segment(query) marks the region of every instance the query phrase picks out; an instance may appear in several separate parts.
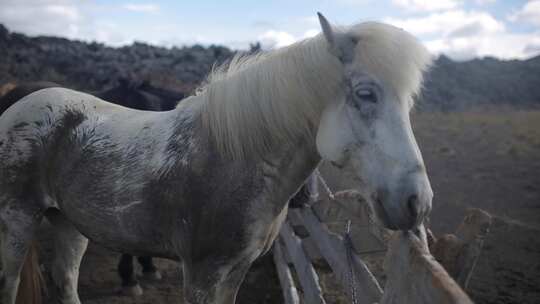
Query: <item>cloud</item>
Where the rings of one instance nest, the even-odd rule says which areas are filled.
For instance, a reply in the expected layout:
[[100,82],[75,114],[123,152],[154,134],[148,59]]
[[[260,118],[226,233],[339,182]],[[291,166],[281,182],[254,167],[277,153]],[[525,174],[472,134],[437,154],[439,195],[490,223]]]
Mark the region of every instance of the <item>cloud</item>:
[[310,29],[306,31],[305,31],[302,37],[303,38],[310,38],[315,36],[321,32],[321,30],[317,29]]
[[510,15],[508,19],[514,22],[524,22],[532,24],[540,27],[540,0],[535,0],[526,3],[520,10]]
[[296,42],[300,40],[313,37],[320,33],[320,29],[309,29],[302,34],[298,36],[294,36],[293,34],[283,31],[269,30],[258,36],[257,39],[261,44],[262,48],[267,50],[271,49],[275,49],[287,46]]
[[129,43],[133,40],[125,38],[126,34],[118,25],[113,22],[106,22],[92,15],[92,12],[96,9],[95,4],[86,1],[60,0],[2,0],[2,9],[0,9],[0,22],[7,26],[10,31],[23,33],[31,36],[42,35],[59,36],[74,39],[89,41],[97,41],[112,45],[121,45]]
[[[163,12],[163,7],[132,0],[124,0],[118,4],[99,4],[94,1],[80,0],[0,0],[0,22],[6,25],[9,30],[32,35],[50,35],[89,41],[95,40],[113,46],[125,45],[135,40],[168,46],[198,43],[205,44],[220,44],[235,48],[247,49],[250,42],[260,41],[264,49],[279,48],[293,43],[299,40],[316,35],[320,30],[316,16],[301,16],[291,19],[285,24],[274,24],[258,18],[248,26],[241,29],[200,24],[187,25],[180,22],[163,20],[158,13],[148,17],[154,19],[151,24],[125,23],[127,18],[119,18],[128,15],[133,19],[139,16],[132,11],[145,12]],[[527,58],[540,53],[540,28],[526,32],[512,32],[512,24],[505,25],[504,21],[525,22],[535,24],[540,24],[540,0],[535,0],[517,7],[516,11],[508,16],[506,20],[497,19],[489,13],[478,8],[471,10],[465,10],[464,0],[444,0],[438,3],[416,0],[393,0],[402,4],[409,3],[413,9],[424,10],[401,18],[385,18],[384,21],[405,29],[421,39],[433,53],[445,53],[455,59],[467,59],[477,56],[494,56],[502,58]],[[339,0],[339,4],[364,4],[374,0]],[[478,6],[478,1],[490,3],[494,0],[473,0]],[[442,7],[453,7],[448,10]],[[136,2],[136,6],[129,6]]]
[[485,5],[492,4],[496,2],[496,0],[474,0],[474,2],[478,5]]
[[84,21],[83,15],[78,7],[72,3],[64,1],[39,1],[7,1],[3,2],[0,12],[0,22],[5,24],[12,31],[22,32],[32,35],[57,35],[62,32],[64,37],[77,38],[80,32],[81,23]]
[[120,28],[116,23],[112,22],[106,22],[100,21],[95,23],[92,27],[87,28],[83,29],[87,31],[82,33],[83,36],[87,37],[87,40],[93,40],[106,43],[110,45],[122,45],[131,42],[125,36]]
[[428,12],[446,10],[450,9],[454,9],[460,6],[462,1],[458,0],[439,0],[435,1],[431,0],[392,0],[392,4],[400,8],[411,11],[420,12]]
[[527,55],[531,55],[533,56],[539,54],[540,54],[540,39],[534,43],[528,43],[524,49],[524,51]]
[[495,23],[490,25],[489,23],[483,22],[480,20],[476,20],[466,24],[462,25],[462,26],[455,29],[448,33],[448,37],[454,38],[476,36],[481,35],[487,33],[493,33],[500,32],[504,30],[504,26],[500,24]]
[[293,43],[297,40],[294,36],[289,33],[282,31],[269,30],[264,33],[258,36],[257,39],[260,42],[263,49],[271,49],[280,48],[289,45]]
[[491,56],[508,59],[513,58],[526,58],[538,54],[533,47],[535,42],[540,43],[540,33],[536,32],[528,33],[510,33],[504,23],[496,19],[487,12],[479,11],[450,10],[450,11],[432,13],[426,16],[400,19],[388,17],[385,21],[402,28],[421,38],[430,51],[436,54],[443,53],[457,60],[465,60],[477,57]]
[[153,13],[157,12],[161,9],[158,5],[147,3],[136,3],[138,4],[132,3],[127,3],[129,4],[124,4],[123,7],[124,8],[130,11],[136,12],[147,13]]
[[50,4],[45,6],[44,9],[47,13],[55,15],[66,18],[67,19],[72,21],[76,21],[80,19],[82,17],[81,16],[77,7],[71,6],[54,4]]
[[537,33],[516,34],[508,33],[501,33],[501,34],[481,36],[477,37],[464,37],[449,39],[438,39],[430,40],[425,42],[426,46],[435,54],[439,54],[443,53],[456,60],[466,60],[478,57],[490,56],[505,59],[513,59],[517,58],[524,59],[540,54],[540,35]]
[[401,19],[397,18],[386,18],[385,22],[392,24],[416,35],[420,35],[435,34],[445,36],[455,33],[457,35],[465,33],[469,29],[470,34],[491,33],[504,31],[505,27],[503,23],[498,21],[492,16],[485,12],[457,10],[452,10],[443,12],[430,14],[424,17],[418,17]]

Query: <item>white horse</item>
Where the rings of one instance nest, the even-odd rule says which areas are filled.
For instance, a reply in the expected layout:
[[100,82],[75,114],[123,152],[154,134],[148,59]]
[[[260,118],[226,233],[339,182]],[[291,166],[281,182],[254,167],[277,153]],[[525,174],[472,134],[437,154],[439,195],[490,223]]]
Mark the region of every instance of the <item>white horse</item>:
[[127,109],[75,91],[58,88],[45,89],[29,95],[9,109],[0,117],[0,215],[3,275],[2,286],[3,304],[15,304],[20,271],[39,224],[45,216],[53,225],[56,254],[52,274],[61,303],[80,303],[77,293],[78,268],[89,239],[111,249],[138,255],[156,256],[179,260],[183,265],[184,296],[189,303],[234,303],[238,288],[252,262],[270,248],[287,213],[287,203],[323,158],[340,167],[348,169],[373,201],[373,206],[381,221],[388,228],[405,230],[419,225],[431,208],[432,192],[421,155],[414,138],[409,119],[409,112],[431,58],[426,49],[408,33],[393,26],[371,22],[344,28],[334,28],[319,14],[323,34],[269,53],[246,58],[239,57],[211,75],[208,83],[174,110],[167,112],[150,112]]

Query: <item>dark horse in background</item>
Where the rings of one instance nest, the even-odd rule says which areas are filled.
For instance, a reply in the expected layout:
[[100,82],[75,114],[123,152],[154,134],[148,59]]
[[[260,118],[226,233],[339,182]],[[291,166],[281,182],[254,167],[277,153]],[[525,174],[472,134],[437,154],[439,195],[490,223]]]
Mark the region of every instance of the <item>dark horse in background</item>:
[[[184,98],[184,93],[167,89],[156,87],[147,82],[138,82],[127,79],[120,79],[117,86],[100,92],[94,93],[94,95],[104,100],[127,107],[140,110],[157,111],[168,111],[174,109],[180,100]],[[0,98],[0,115],[4,112],[12,105],[25,96],[42,89],[54,87],[64,87],[54,82],[42,81],[19,84]],[[133,256],[128,254],[122,254],[118,266],[118,272],[122,280],[122,287],[124,293],[135,295],[141,295],[142,291],[134,271]],[[137,258],[142,268],[143,277],[150,279],[158,280],[162,277],[153,262],[152,257],[142,256]]]
[[[107,101],[127,107],[140,110],[157,111],[166,111],[174,109],[179,101],[185,97],[184,93],[167,89],[156,87],[147,82],[132,81],[127,79],[120,79],[117,86],[100,92],[89,92],[93,95]],[[55,87],[65,87],[57,83],[45,81],[40,81],[36,82],[30,82],[19,84],[0,98],[0,114],[6,111],[12,105],[23,97],[31,93],[41,89]]]

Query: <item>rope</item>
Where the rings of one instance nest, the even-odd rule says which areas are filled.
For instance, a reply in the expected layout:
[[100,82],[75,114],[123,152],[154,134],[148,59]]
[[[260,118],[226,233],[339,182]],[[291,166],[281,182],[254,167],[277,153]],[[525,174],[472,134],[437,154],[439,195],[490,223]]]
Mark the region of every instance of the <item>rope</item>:
[[351,304],[358,304],[356,284],[356,278],[355,273],[353,269],[353,251],[352,240],[350,236],[350,228],[351,222],[349,219],[346,225],[346,231],[344,239],[346,249],[348,266],[349,270],[349,287],[351,298]]
[[[346,249],[348,269],[349,269],[348,278],[349,291],[351,298],[351,304],[358,304],[357,290],[356,277],[353,267],[353,245],[352,240],[350,234],[351,220],[348,220],[346,224],[346,231],[344,237],[344,244]],[[316,170],[313,174],[317,177],[331,201],[338,201],[334,193],[330,188],[318,170]],[[371,213],[368,211],[368,217],[369,225],[375,224]]]
[[[320,182],[331,201],[338,201],[340,200],[336,197],[334,193],[330,188],[318,170],[315,170],[314,173]],[[372,227],[378,227],[377,223],[374,218],[374,215],[368,207],[367,204],[364,204],[364,208],[366,208],[366,212],[368,216],[368,224],[370,228],[370,233],[374,233],[376,232],[372,230]]]
[[321,183],[323,187],[327,193],[328,197],[332,200],[336,200],[336,199],[333,192],[332,191],[329,187],[324,179],[318,170],[317,169],[314,173],[317,177]]

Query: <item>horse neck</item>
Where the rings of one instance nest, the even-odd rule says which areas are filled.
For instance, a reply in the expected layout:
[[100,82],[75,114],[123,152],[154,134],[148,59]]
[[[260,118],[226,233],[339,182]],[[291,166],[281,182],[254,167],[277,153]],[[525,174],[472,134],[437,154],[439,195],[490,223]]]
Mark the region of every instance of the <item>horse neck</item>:
[[316,148],[315,139],[306,138],[302,138],[293,142],[289,145],[285,145],[281,148],[265,155],[261,158],[262,170],[264,176],[272,176],[275,178],[266,179],[266,189],[271,196],[270,200],[274,202],[275,210],[280,211],[304,183],[316,168],[320,162],[321,158]]
[[[342,69],[340,62],[328,52],[324,41],[319,37],[292,46],[251,62],[229,75],[217,75],[218,79],[214,79],[196,96],[183,100],[176,109],[179,115],[177,121],[184,121],[182,117],[192,109],[194,115],[195,137],[201,139],[201,144],[209,147],[202,150],[217,154],[223,163],[231,161],[255,161],[257,168],[262,168],[264,176],[271,175],[275,177],[266,181],[266,186],[276,203],[282,206],[298,189],[321,161],[315,143],[315,137],[322,111],[327,104],[338,98]],[[309,113],[295,113],[295,118],[279,119],[283,115],[288,115],[288,111],[305,111]],[[242,146],[242,153],[235,153],[236,146]],[[270,140],[261,140],[257,137],[271,136]],[[185,132],[186,127],[181,126],[178,132]],[[251,111],[244,111],[246,107],[252,107]],[[273,110],[282,112],[269,114]]]

